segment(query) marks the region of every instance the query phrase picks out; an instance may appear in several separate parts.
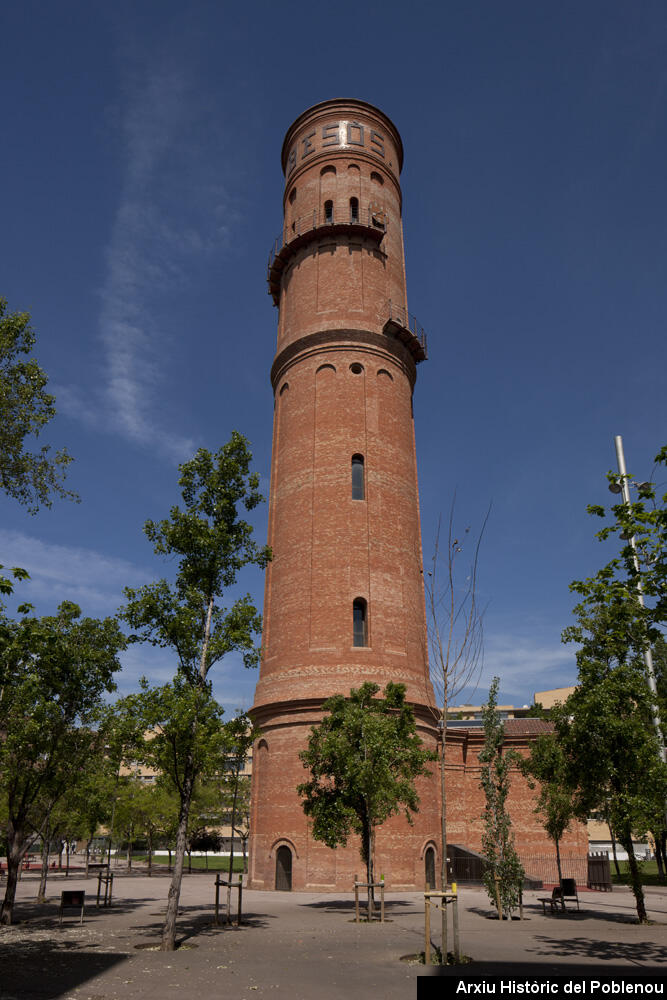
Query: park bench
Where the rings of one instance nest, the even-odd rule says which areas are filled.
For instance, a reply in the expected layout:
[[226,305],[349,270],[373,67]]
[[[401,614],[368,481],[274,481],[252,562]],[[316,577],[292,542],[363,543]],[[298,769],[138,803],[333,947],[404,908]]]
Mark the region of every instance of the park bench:
[[564,910],[564,905],[562,897],[562,891],[559,885],[554,888],[550,897],[538,897],[538,901],[542,903],[543,909],[543,913],[546,914],[546,908],[549,904],[551,912],[558,912]]
[[576,880],[572,878],[563,878],[560,885],[561,895],[564,907],[566,901],[576,901],[578,911],[580,909],[576,883]]
[[78,890],[63,890],[61,894],[61,899],[59,911],[60,921],[59,921],[61,927],[65,909],[73,909],[80,910],[80,924],[83,923],[85,892]]

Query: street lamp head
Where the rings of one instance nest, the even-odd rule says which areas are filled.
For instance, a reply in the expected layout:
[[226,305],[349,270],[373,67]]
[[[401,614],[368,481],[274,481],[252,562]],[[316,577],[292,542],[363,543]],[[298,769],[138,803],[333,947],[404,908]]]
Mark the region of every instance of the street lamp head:
[[651,493],[652,485],[649,481],[644,481],[642,482],[638,482],[635,484],[638,491],[640,495],[645,496]]
[[611,480],[608,487],[610,492],[614,494],[620,494],[622,491],[622,486],[621,482],[616,480]]

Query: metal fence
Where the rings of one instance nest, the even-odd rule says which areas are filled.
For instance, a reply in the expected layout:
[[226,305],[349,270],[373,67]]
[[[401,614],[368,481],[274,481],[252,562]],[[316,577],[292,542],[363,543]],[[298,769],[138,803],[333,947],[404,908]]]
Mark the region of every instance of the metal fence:
[[[608,855],[606,853],[587,856],[561,855],[561,869],[563,878],[574,878],[578,886],[588,886],[599,889],[611,888],[611,880]],[[465,854],[450,851],[450,859],[448,863],[449,880],[460,882],[481,883],[486,865],[486,861],[482,856],[471,853]],[[558,885],[559,881],[558,869],[555,854],[545,855],[529,855],[521,854],[520,859],[525,871],[527,880],[531,883],[542,883],[542,885]]]

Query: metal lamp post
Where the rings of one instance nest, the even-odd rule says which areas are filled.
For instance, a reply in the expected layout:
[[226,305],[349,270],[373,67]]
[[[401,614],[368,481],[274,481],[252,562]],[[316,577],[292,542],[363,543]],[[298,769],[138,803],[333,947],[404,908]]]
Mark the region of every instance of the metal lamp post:
[[[653,697],[652,710],[652,719],[658,739],[659,751],[662,760],[667,764],[667,754],[663,739],[657,699],[657,689],[651,649],[649,644],[644,651],[644,659],[648,684]],[[610,490],[615,493],[622,492],[624,503],[630,507],[631,501],[623,447],[622,436],[616,435],[615,441],[619,478],[619,482],[610,484]],[[643,609],[645,604],[641,579],[640,566],[634,534],[629,540],[633,555],[633,560],[637,574],[636,581],[636,586],[638,601]]]

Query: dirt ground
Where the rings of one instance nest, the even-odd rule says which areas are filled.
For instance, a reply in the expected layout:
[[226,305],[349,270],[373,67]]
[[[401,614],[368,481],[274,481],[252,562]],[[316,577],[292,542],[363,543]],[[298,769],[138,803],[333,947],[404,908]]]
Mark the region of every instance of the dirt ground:
[[[109,1000],[137,998],[160,1000],[179,994],[196,999],[211,995],[240,1000],[262,997],[328,1000],[374,996],[388,1000],[415,1000],[418,976],[428,970],[406,959],[424,949],[424,902],[421,894],[387,894],[386,923],[355,924],[353,896],[245,891],[242,927],[214,926],[214,873],[198,873],[184,878],[178,929],[179,950],[166,954],[157,949],[169,882],[167,875],[116,875],[112,906],[96,908],[97,878],[51,876],[47,904],[36,904],[37,876],[25,875],[20,882],[14,926],[0,929],[0,997],[4,1000]],[[612,893],[580,892],[580,910],[543,914],[539,892],[527,893],[524,921],[498,922],[483,889],[461,887],[459,905],[461,949],[473,962],[446,972],[456,975],[627,975],[639,973],[661,975],[667,971],[667,890],[647,889],[650,926],[637,925],[633,898],[627,889],[615,888]],[[85,889],[86,902],[82,926],[74,912],[67,912],[60,928],[58,914],[61,890]]]

